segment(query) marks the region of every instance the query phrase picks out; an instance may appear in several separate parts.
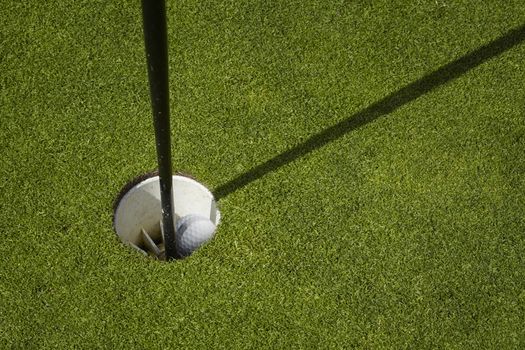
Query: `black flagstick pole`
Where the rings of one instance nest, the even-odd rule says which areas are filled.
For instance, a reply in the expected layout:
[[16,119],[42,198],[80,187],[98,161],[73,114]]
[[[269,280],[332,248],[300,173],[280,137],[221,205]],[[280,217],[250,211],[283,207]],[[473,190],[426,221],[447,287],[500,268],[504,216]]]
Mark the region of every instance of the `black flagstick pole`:
[[159,172],[162,213],[162,228],[167,261],[176,257],[175,234],[173,211],[172,174],[170,130],[169,107],[168,62],[166,13],[164,0],[142,0],[143,21],[146,53],[154,124]]

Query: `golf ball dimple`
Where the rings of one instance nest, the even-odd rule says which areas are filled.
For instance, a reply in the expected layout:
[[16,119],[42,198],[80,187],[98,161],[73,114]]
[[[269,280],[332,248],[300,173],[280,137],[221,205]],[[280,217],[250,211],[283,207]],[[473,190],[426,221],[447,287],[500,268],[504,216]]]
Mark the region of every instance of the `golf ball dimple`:
[[190,255],[202,245],[211,239],[214,235],[216,228],[215,224],[209,219],[203,216],[195,214],[190,214],[181,218],[176,225],[176,245],[177,251],[182,257],[186,257]]

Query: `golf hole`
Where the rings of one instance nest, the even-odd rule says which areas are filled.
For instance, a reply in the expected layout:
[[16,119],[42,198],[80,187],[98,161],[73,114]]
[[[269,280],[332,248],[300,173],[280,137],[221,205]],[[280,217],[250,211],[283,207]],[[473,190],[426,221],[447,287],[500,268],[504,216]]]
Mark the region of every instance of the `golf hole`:
[[[142,176],[133,181],[122,190],[115,204],[113,225],[117,235],[123,243],[135,249],[144,255],[151,256],[160,260],[165,260],[164,244],[161,229],[161,209],[159,175],[154,174]],[[175,226],[181,218],[188,216],[196,216],[208,219],[216,227],[220,224],[220,213],[217,207],[216,202],[211,192],[204,186],[190,177],[175,174],[172,178]]]

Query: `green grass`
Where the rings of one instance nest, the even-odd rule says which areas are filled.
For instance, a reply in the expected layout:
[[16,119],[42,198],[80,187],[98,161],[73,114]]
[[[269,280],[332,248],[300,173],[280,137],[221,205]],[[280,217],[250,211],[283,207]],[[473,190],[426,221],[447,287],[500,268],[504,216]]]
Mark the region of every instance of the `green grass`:
[[[523,37],[497,53],[479,50],[525,23],[525,6],[522,0],[320,1],[169,1],[170,70],[174,168],[190,173],[213,189],[221,189],[219,205],[224,218],[213,241],[188,259],[167,264],[149,260],[119,243],[112,229],[112,201],[128,180],[157,167],[138,1],[5,1],[0,10],[0,135],[0,192],[3,202],[0,208],[0,348],[9,348],[416,348],[523,348],[525,344],[525,44]],[[322,132],[364,114],[369,120],[333,137]],[[482,62],[460,61],[475,52],[489,55]],[[467,62],[453,75],[454,62]],[[309,142],[322,134],[325,142]],[[379,103],[385,113],[372,108]]]

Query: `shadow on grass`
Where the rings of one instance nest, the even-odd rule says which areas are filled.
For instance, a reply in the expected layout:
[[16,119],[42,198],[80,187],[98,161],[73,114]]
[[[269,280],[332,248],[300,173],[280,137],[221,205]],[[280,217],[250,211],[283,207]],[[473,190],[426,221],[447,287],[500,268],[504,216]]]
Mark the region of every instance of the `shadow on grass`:
[[360,127],[394,111],[404,105],[457,78],[490,59],[501,54],[525,40],[525,24],[508,32],[504,35],[466,55],[441,67],[435,71],[414,82],[409,84],[336,124],[319,133],[312,136],[302,143],[249,170],[217,188],[213,191],[217,200],[221,199],[252,182],[281,167],[331,142]]

